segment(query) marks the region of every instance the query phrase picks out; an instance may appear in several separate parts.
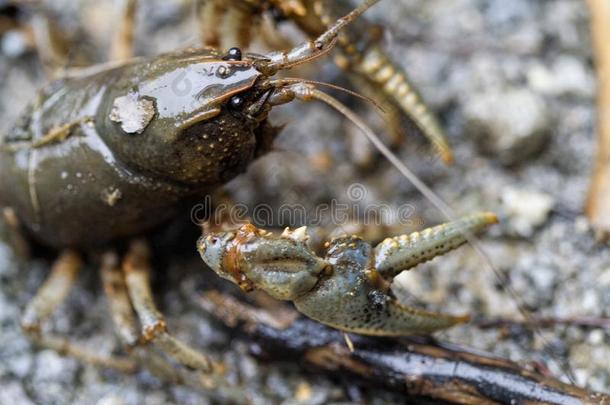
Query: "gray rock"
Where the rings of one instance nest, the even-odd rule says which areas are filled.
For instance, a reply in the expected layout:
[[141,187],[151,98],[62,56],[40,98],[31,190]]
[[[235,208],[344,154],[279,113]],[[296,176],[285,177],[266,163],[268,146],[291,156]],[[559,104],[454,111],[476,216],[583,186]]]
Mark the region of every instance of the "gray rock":
[[[411,304],[448,313],[468,312],[481,317],[521,318],[515,301],[537,306],[540,316],[607,316],[610,305],[610,251],[595,244],[580,216],[589,181],[595,142],[592,135],[595,118],[587,9],[581,0],[528,1],[524,0],[387,1],[371,10],[377,22],[387,27],[386,46],[397,62],[403,66],[446,128],[456,153],[456,164],[449,168],[430,162],[428,145],[408,133],[404,147],[395,148],[402,159],[460,214],[488,208],[499,213],[503,221],[479,238],[498,270],[509,278],[514,292],[507,292],[482,259],[467,246],[409,272],[408,291],[417,296]],[[364,203],[411,204],[427,226],[445,219],[380,157],[364,171],[355,168],[346,145],[344,118],[324,105],[295,103],[274,110],[270,118],[274,125],[288,124],[276,142],[277,152],[261,158],[226,189],[233,199],[252,207],[262,202],[274,209],[285,203],[299,203],[309,208],[323,202],[344,201],[350,184],[361,183],[371,190]],[[164,383],[145,371],[135,375],[126,375],[38,352],[22,336],[18,326],[18,315],[48,273],[48,261],[29,262],[27,271],[20,271],[10,250],[0,248],[0,404],[111,404],[142,405],[146,400],[171,404],[205,404],[214,401],[200,391]],[[252,357],[196,304],[199,294],[215,280],[213,273],[202,274],[202,262],[186,263],[179,260],[156,279],[155,296],[173,331],[226,363],[229,382],[245,384],[255,404],[280,403],[294,399],[301,381],[312,386],[311,401],[347,402],[342,384],[304,372],[298,363],[270,364]],[[110,348],[102,342],[115,342],[105,300],[93,271],[85,273],[50,326],[88,347]],[[199,43],[190,0],[156,0],[142,5],[138,16],[137,53],[146,56]],[[581,383],[598,390],[610,390],[608,336],[569,327],[542,331],[550,343],[562,342]],[[13,60],[0,51],[0,134],[5,133],[46,79],[33,52]],[[545,361],[556,376],[564,375],[557,363],[565,358],[541,350],[547,344],[539,339],[501,337],[497,330],[482,330],[466,325],[440,333],[437,338],[527,363],[533,359]],[[115,2],[55,0],[45,2],[73,28],[78,23],[86,30],[101,61],[116,25],[100,23],[116,18]],[[296,76],[345,85],[346,73],[325,62],[291,72]],[[361,395],[371,404],[402,403],[405,399],[367,388]],[[520,192],[549,195],[557,215],[549,218],[548,204],[525,204]],[[311,156],[325,152],[336,162],[329,170],[312,169]],[[467,139],[472,121],[479,130],[480,149]],[[295,29],[287,22],[282,31],[293,41]],[[350,97],[340,97],[355,108],[368,108]],[[517,189],[516,197],[505,200],[505,190]],[[548,149],[540,159],[532,159],[544,146]],[[511,168],[497,162],[517,162],[521,165]],[[373,126],[370,113],[360,114]],[[545,133],[554,132],[545,146]]]
[[524,25],[515,30],[508,35],[506,39],[506,46],[518,53],[529,54],[535,53],[540,51],[543,45],[544,36],[537,28],[531,25]]
[[17,382],[10,382],[2,385],[0,392],[0,404],[5,404],[34,405],[34,403],[28,396],[21,384]]
[[73,382],[79,365],[75,359],[63,357],[51,350],[41,350],[36,359],[36,367],[34,375],[34,379],[43,383],[46,381],[58,381],[69,384]]
[[509,165],[521,162],[533,156],[541,150],[545,143],[551,127],[550,114],[543,99],[535,93],[525,88],[519,89],[515,88],[504,91],[494,90],[474,95],[464,107],[465,123],[465,133],[476,140],[481,149],[497,158],[504,163]]
[[99,399],[96,403],[96,405],[128,405],[127,403],[120,395],[116,394],[109,394]]
[[11,58],[16,58],[21,56],[29,50],[29,47],[27,41],[22,32],[18,31],[8,31],[3,35],[1,40],[0,47],[5,55]]
[[592,73],[586,66],[584,61],[573,56],[565,55],[561,55],[552,65],[548,66],[539,62],[535,62],[530,68],[527,73],[528,82],[532,89],[542,94],[556,97],[568,95],[589,98],[594,96],[595,82]]
[[490,0],[486,7],[486,20],[489,25],[492,26],[502,25],[511,27],[517,22],[526,19],[532,15],[532,2],[525,0],[513,0],[509,2],[502,0]]
[[19,378],[23,378],[27,375],[31,368],[33,363],[33,359],[31,354],[25,351],[10,357],[7,366],[8,370],[14,375]]

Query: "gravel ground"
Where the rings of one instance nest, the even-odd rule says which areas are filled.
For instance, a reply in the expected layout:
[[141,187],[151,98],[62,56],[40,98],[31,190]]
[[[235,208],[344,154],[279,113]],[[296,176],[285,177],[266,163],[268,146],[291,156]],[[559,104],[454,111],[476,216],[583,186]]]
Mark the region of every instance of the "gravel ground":
[[[419,136],[410,136],[397,153],[460,214],[481,210],[497,211],[502,221],[482,238],[482,244],[495,265],[508,281],[510,294],[475,251],[466,247],[401,276],[393,287],[402,298],[426,307],[455,313],[470,312],[479,317],[519,317],[517,301],[538,316],[610,316],[610,250],[596,243],[582,213],[594,152],[594,78],[586,9],[580,0],[407,0],[399,2],[386,1],[371,11],[368,17],[388,26],[385,41],[396,61],[404,66],[448,131],[457,162],[449,168],[436,159]],[[226,186],[229,196],[252,207],[263,202],[276,208],[283,204],[300,204],[310,207],[333,200],[363,207],[380,202],[396,209],[409,204],[411,216],[405,228],[431,226],[445,219],[407,181],[358,139],[350,125],[324,106],[294,104],[275,114],[274,121],[288,124],[277,142],[278,151],[259,160],[243,175]],[[49,263],[41,259],[22,263],[7,243],[0,243],[0,404],[44,404],[85,403],[111,404],[206,403],[201,395],[186,388],[167,385],[145,372],[132,377],[84,365],[49,351],[35,351],[18,329],[19,314],[47,274]],[[295,364],[263,364],[248,355],[246,346],[231,339],[194,304],[203,284],[213,277],[191,252],[158,270],[157,297],[177,335],[220,355],[236,370],[232,378],[246,380],[252,393],[263,385],[282,403],[322,403],[349,400],[342,384],[304,373]],[[559,364],[568,363],[578,384],[610,393],[610,337],[608,330],[555,327],[536,334],[486,330],[466,325],[439,334],[439,338],[492,353],[525,364],[535,361],[546,363],[553,374],[566,378]],[[109,351],[119,348],[94,271],[87,271],[51,325],[54,330],[71,335],[86,345]],[[44,79],[34,55],[21,52],[19,36],[4,37],[0,55],[0,132],[7,130]],[[186,7],[158,0],[147,2],[140,15],[138,52],[149,54],[195,43],[195,28]],[[68,28],[81,21],[93,39],[87,51],[100,60],[112,23],[112,2],[77,9],[74,2],[56,2]],[[344,80],[335,67],[327,64],[298,73],[335,83]],[[370,402],[400,402],[399,398],[382,392],[364,391]],[[373,123],[379,119],[363,109],[361,114]],[[285,26],[286,35],[295,34]]]

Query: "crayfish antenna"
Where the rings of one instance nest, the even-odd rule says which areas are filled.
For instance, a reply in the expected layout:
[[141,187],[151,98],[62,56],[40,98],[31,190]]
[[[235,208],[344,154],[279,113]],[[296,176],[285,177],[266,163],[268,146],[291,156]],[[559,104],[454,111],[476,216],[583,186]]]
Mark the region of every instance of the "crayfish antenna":
[[371,97],[366,96],[344,87],[325,82],[314,80],[297,78],[287,77],[289,78],[284,78],[269,80],[266,85],[279,87],[291,84],[310,84],[316,86],[321,86],[330,88],[357,98],[374,106],[380,114],[385,114],[386,112],[382,105]]
[[335,98],[311,85],[301,82],[291,86],[290,89],[293,93],[295,97],[304,101],[318,100],[323,102],[335,109],[343,115],[361,130],[367,138],[391,164],[395,166],[403,176],[413,184],[426,199],[427,199],[447,217],[451,221],[456,221],[456,216],[451,208],[433,191],[410,169],[388,148],[374,132],[355,112]]
[[[309,85],[294,85],[295,97],[305,101],[309,101],[314,99],[322,101],[340,112],[360,129],[368,139],[388,160],[406,178],[418,189],[420,193],[434,205],[448,220],[453,222],[457,221],[457,217],[453,209],[435,193],[389,149],[369,127],[349,108],[333,97]],[[481,245],[476,236],[468,229],[461,229],[464,238],[492,271],[497,279],[513,299],[516,304],[521,315],[529,322],[535,325],[535,322],[530,312],[519,298],[506,277],[493,262]],[[559,360],[555,360],[568,378],[572,380],[569,367]],[[544,339],[540,332],[540,328],[533,326],[533,332]],[[459,318],[455,321],[460,322]]]
[[[373,131],[357,114],[338,100],[330,95],[321,91],[313,86],[305,83],[291,85],[289,91],[297,98],[304,101],[318,100],[323,102],[335,109],[357,126],[367,138],[392,165],[428,200],[445,216],[447,220],[453,222],[458,221],[457,216],[452,208],[446,203],[433,191],[410,169],[389,149]],[[507,285],[505,277],[494,264],[488,254],[484,251],[475,235],[468,229],[466,228],[461,230],[463,236],[493,272],[498,280],[502,281],[503,285]],[[520,311],[526,318],[530,317],[529,312],[520,304]],[[506,288],[510,291],[516,302],[519,302],[515,293],[507,286]]]
[[380,0],[367,0],[348,14],[340,18],[315,40],[306,42],[288,51],[275,52],[265,55],[265,59],[259,63],[258,69],[270,75],[275,73],[280,70],[289,69],[298,65],[320,58],[334,48],[337,42],[337,38],[341,30],[361,15]]

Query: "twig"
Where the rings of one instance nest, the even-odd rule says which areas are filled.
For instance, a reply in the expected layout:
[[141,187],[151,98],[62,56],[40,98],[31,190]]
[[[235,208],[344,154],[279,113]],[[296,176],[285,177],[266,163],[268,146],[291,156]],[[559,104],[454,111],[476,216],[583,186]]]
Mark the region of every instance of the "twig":
[[566,318],[543,317],[526,320],[519,320],[502,318],[494,319],[484,319],[472,321],[472,324],[480,328],[485,329],[495,328],[509,326],[517,326],[525,328],[533,326],[540,328],[545,328],[557,326],[572,326],[588,328],[610,328],[610,318],[596,317],[574,317]]
[[[219,319],[227,320],[226,325],[239,331],[239,336],[253,344],[254,351],[257,355],[271,360],[296,361],[306,365],[311,369],[328,373],[332,376],[340,375],[348,380],[394,391],[413,397],[423,397],[437,401],[466,404],[520,403],[537,404],[545,403],[558,404],[610,404],[610,396],[596,393],[564,383],[536,372],[524,369],[512,362],[419,338],[400,339],[374,338],[350,335],[355,350],[350,350],[345,343],[343,333],[302,317],[289,316],[290,310],[264,309],[255,308],[232,297],[213,292],[206,295],[202,300],[203,307]],[[280,318],[272,325],[265,323],[263,319],[274,319],[275,315]]]
[[603,239],[608,239],[610,235],[610,186],[610,39],[610,0],[587,0],[591,13],[591,30],[599,82],[597,101],[598,106],[597,137],[597,156],[586,208],[586,214],[598,236]]

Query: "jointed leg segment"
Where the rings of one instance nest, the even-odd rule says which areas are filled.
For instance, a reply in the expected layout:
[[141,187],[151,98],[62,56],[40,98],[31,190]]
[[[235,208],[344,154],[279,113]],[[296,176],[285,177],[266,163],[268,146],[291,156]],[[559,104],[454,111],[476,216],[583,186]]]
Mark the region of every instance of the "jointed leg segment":
[[125,0],[120,23],[119,28],[114,36],[110,53],[110,60],[117,61],[126,60],[134,56],[134,42],[135,22],[138,3],[138,0]]
[[128,349],[134,348],[139,342],[140,336],[136,318],[131,303],[128,293],[124,274],[119,265],[118,256],[113,252],[106,252],[102,257],[101,270],[100,270],[103,287],[109,306],[114,325],[121,340],[125,344]]
[[143,241],[134,241],[123,262],[123,269],[128,290],[129,296],[142,325],[142,338],[144,342],[151,342],[163,352],[180,363],[190,368],[212,373],[214,364],[211,359],[170,335],[167,331],[167,327],[164,317],[157,308],[154,302],[150,285],[150,277],[149,254],[148,248]]
[[222,18],[226,10],[225,6],[218,1],[214,0],[195,0],[195,9],[198,22],[201,41],[204,46],[219,48],[221,45],[221,35],[219,31],[219,25],[217,22],[222,20]]
[[[120,337],[129,351],[138,349],[139,345],[151,342],[164,353],[179,363],[192,369],[208,373],[216,371],[218,367],[206,356],[170,335],[163,316],[155,306],[149,282],[150,273],[148,248],[144,242],[136,241],[132,245],[120,268],[116,254],[107,251],[102,257],[101,275],[105,292],[108,299],[112,317]],[[77,358],[84,362],[100,366],[118,369],[127,372],[135,372],[139,363],[151,364],[165,375],[178,380],[177,374],[172,372],[171,367],[162,358],[142,353],[132,353],[131,358],[120,358],[101,355],[75,345],[64,337],[43,333],[41,329],[42,323],[50,317],[64,301],[75,283],[82,262],[78,254],[72,251],[64,251],[54,264],[51,273],[27,307],[21,320],[22,328],[39,346],[56,351],[64,355]],[[137,321],[133,311],[134,307],[142,326],[141,334],[137,328]]]
[[66,298],[74,284],[82,264],[79,255],[72,251],[64,251],[54,264],[50,274],[27,307],[22,318],[22,325],[25,330],[34,331],[39,331],[40,325],[51,316],[56,309]]
[[41,347],[56,351],[60,354],[77,358],[84,362],[100,366],[118,369],[127,372],[134,372],[137,365],[131,360],[101,355],[80,347],[71,342],[68,338],[44,333],[41,329],[42,323],[52,315],[66,298],[75,282],[82,263],[79,256],[74,251],[64,251],[54,264],[51,273],[27,307],[21,320],[22,328],[35,343]]
[[[373,98],[386,106],[388,124],[393,136],[402,136],[401,116],[406,116],[419,128],[424,136],[431,142],[440,158],[450,164],[453,160],[453,154],[443,129],[418,92],[411,83],[406,72],[392,60],[379,44],[381,35],[379,27],[362,22],[358,29],[344,31],[339,41],[340,51],[335,58],[337,65],[348,72],[359,88],[366,93],[373,93]],[[334,1],[266,0],[197,0],[202,40],[205,45],[215,47],[248,46],[253,22],[262,13],[271,8],[280,11],[283,16],[292,20],[300,29],[313,38],[323,33],[337,20],[337,12],[342,10],[342,6],[333,6]],[[220,33],[219,26],[228,28]],[[282,52],[276,52],[282,58]]]

